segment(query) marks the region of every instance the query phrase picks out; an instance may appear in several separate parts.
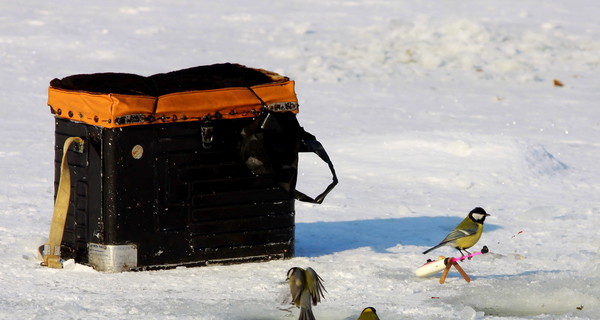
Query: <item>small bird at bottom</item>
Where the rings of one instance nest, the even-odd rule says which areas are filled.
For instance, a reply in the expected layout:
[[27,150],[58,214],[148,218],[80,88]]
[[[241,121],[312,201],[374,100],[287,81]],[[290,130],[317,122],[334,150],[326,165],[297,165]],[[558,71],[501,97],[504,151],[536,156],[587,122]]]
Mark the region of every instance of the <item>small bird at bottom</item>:
[[380,320],[376,312],[376,309],[372,307],[368,307],[364,309],[363,310],[357,320]]
[[458,250],[464,256],[463,250],[468,253],[470,252],[466,250],[478,242],[483,232],[483,224],[486,217],[490,215],[482,207],[477,207],[470,211],[465,219],[451,232],[437,245],[423,252],[424,255],[433,250],[446,245],[452,246]]
[[306,270],[298,267],[293,267],[287,271],[287,279],[289,283],[292,302],[295,306],[300,308],[300,314],[298,320],[315,320],[312,310],[311,304],[316,306],[324,296],[325,289],[322,283],[322,278],[310,267],[306,268]]

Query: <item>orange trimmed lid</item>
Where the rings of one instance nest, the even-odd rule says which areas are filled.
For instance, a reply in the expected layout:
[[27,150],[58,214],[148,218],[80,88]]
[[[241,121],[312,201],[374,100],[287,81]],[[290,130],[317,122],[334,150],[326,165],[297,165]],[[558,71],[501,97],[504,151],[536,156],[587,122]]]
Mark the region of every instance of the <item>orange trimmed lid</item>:
[[298,112],[298,103],[294,88],[294,82],[288,78],[266,70],[249,68],[241,65],[227,63],[196,67],[147,77],[123,73],[104,73],[75,75],[51,81],[48,93],[48,104],[51,108],[51,112],[57,117],[109,128],[158,123],[253,117],[264,110]]

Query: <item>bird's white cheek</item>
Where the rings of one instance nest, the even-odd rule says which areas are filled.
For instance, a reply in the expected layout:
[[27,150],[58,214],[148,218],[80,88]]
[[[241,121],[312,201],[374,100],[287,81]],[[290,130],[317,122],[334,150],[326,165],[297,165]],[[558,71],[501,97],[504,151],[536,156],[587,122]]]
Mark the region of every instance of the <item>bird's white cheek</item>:
[[482,214],[475,213],[472,215],[475,220],[480,220],[485,216]]

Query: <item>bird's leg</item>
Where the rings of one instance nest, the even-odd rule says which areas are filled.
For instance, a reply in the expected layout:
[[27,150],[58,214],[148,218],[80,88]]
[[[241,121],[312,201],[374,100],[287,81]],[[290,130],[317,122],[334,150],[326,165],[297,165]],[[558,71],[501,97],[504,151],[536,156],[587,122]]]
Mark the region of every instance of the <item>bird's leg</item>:
[[[471,254],[468,250],[464,249],[463,249],[456,247],[456,248],[460,253],[462,258],[463,257],[468,255],[472,255]],[[471,257],[466,258],[469,260],[470,260],[473,258]]]

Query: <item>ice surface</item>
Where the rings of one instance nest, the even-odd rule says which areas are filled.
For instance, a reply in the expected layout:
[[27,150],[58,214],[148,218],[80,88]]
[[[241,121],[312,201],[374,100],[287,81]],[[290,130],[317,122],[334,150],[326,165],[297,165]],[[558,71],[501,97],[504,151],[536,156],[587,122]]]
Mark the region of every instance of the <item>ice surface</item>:
[[[595,0],[554,1],[510,0],[500,2],[373,0],[347,1],[240,1],[196,2],[156,0],[68,2],[70,1],[2,1],[0,24],[0,82],[4,86],[0,98],[0,169],[0,248],[3,257],[0,272],[0,319],[296,319],[299,311],[281,303],[286,290],[285,275],[290,266],[312,267],[325,279],[326,299],[313,309],[318,319],[356,319],[363,307],[374,306],[382,319],[598,319],[600,312],[600,198],[600,112],[598,108],[600,79],[600,7]],[[335,164],[341,182],[322,205],[297,203],[297,257],[285,261],[133,273],[105,274],[71,262],[62,271],[39,267],[35,249],[46,240],[52,213],[54,122],[46,103],[48,81],[73,74],[113,71],[147,75],[218,62],[235,62],[283,73],[297,81],[301,124],[324,144]],[[487,244],[492,253],[460,263],[474,281],[467,283],[454,271],[442,286],[435,277],[418,279],[413,271],[429,257],[457,254],[452,248],[443,248],[426,257],[421,252],[439,241],[476,205],[491,213],[479,245]],[[318,193],[330,177],[318,160],[307,158],[302,163],[299,190]],[[561,80],[563,87],[554,86],[553,79]]]

